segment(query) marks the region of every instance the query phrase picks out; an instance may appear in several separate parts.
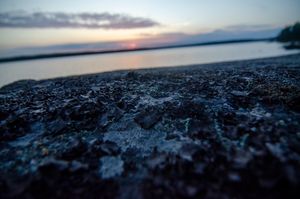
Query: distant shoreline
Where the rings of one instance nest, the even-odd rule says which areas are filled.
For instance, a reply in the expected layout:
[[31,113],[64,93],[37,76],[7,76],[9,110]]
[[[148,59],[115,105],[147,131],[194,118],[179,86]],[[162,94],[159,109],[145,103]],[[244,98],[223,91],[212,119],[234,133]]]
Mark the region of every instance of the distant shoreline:
[[105,54],[118,53],[127,52],[144,51],[153,50],[168,49],[175,48],[194,47],[199,46],[218,45],[223,44],[244,43],[256,42],[265,41],[274,41],[274,39],[272,38],[265,38],[261,39],[252,39],[234,40],[230,40],[211,42],[207,42],[191,44],[176,45],[164,46],[144,48],[128,49],[111,50],[103,51],[91,51],[71,52],[55,53],[47,54],[27,55],[21,56],[17,56],[4,58],[0,58],[0,63],[12,62],[30,60],[42,59],[55,58],[63,57],[78,56],[88,55],[101,54]]

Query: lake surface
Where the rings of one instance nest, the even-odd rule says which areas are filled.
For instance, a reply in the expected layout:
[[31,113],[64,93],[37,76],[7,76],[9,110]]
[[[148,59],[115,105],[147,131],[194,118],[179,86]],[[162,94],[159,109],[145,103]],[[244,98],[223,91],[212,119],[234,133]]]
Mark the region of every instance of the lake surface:
[[299,52],[299,50],[285,50],[280,43],[273,42],[256,42],[252,43],[227,44],[206,46],[191,47],[168,49],[145,51],[126,52],[120,53],[107,54],[91,55],[72,57],[56,58],[24,61],[5,63],[0,63],[0,87],[4,85],[18,80],[27,79],[33,79],[37,80],[58,77],[102,72],[127,69],[150,68],[165,66],[174,66],[194,64],[198,64],[238,60],[258,58],[292,54]]

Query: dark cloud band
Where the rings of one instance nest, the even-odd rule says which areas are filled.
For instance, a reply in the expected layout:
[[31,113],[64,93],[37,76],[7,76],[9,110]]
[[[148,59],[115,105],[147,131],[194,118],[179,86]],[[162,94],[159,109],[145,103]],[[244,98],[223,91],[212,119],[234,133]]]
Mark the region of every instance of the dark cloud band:
[[23,12],[16,12],[0,13],[0,28],[65,28],[77,28],[100,29],[126,29],[145,28],[150,27],[157,26],[160,24],[153,20],[147,18],[137,17],[133,17],[128,15],[122,14],[100,13],[77,13],[51,12],[38,12],[30,13],[21,11]]

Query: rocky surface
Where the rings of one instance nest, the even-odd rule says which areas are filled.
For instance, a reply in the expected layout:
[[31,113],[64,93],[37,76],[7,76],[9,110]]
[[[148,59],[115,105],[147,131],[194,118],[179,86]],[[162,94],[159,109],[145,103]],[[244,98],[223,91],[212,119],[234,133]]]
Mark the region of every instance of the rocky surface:
[[217,198],[293,198],[299,195],[300,181],[300,54],[276,58],[174,68],[128,71],[37,81],[19,81],[1,88],[0,93],[0,198],[7,198]]

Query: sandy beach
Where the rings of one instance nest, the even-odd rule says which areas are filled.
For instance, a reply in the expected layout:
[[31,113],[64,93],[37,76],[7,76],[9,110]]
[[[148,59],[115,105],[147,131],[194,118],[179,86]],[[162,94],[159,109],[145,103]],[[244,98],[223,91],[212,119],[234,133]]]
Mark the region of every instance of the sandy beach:
[[37,81],[31,80],[18,81],[0,88],[0,198],[105,198],[269,198],[290,198],[299,194],[300,180],[300,54],[280,57],[201,65],[111,72]]

